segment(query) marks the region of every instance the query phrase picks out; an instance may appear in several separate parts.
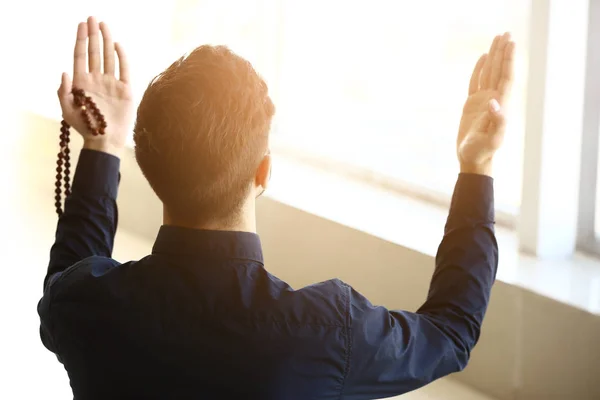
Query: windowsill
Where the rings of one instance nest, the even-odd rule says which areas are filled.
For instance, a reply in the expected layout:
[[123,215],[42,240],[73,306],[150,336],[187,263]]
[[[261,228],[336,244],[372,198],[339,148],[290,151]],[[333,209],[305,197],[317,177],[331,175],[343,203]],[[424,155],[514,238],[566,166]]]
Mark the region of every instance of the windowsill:
[[[446,209],[416,199],[360,182],[275,154],[271,184],[265,196],[304,211],[434,257],[442,235],[447,213]],[[600,315],[600,260],[578,253],[571,260],[548,261],[522,254],[518,250],[518,241],[515,233],[511,230],[497,226],[496,232],[500,250],[500,258],[497,279],[505,283],[521,287],[544,296],[586,311]]]

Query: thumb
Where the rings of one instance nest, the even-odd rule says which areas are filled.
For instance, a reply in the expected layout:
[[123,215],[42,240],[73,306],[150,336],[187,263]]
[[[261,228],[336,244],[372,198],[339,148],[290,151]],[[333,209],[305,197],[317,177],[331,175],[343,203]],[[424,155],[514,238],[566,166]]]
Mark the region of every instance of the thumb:
[[495,133],[500,133],[504,130],[506,123],[506,119],[500,105],[496,99],[492,99],[489,103],[489,117],[492,123],[495,128]]
[[63,99],[66,99],[71,92],[72,88],[72,82],[68,74],[67,73],[63,73],[61,79],[61,84],[59,88],[57,93],[60,100],[62,104]]

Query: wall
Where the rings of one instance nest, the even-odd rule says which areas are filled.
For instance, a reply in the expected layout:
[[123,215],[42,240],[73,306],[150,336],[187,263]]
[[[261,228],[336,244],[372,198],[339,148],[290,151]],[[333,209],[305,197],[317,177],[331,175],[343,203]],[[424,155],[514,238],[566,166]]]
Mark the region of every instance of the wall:
[[[600,399],[600,317],[563,304],[510,284],[498,281],[493,290],[492,298],[480,341],[466,370],[455,375],[456,379],[495,397],[508,400]],[[267,268],[273,273],[296,287],[323,280],[338,277],[351,284],[374,302],[391,308],[416,309],[424,299],[433,267],[432,257],[344,226],[265,197],[258,202],[258,229],[263,243]],[[19,162],[27,162],[27,168],[16,168],[11,172],[18,181],[27,181],[31,195],[48,196],[47,206],[52,207],[54,168],[59,126],[57,122],[29,114],[23,114],[19,124],[22,134],[13,136],[14,154]],[[130,151],[122,162],[122,179],[119,198],[120,216],[120,230],[138,234],[152,242],[161,223],[161,207],[136,166]],[[79,143],[76,139],[73,147],[76,158]]]

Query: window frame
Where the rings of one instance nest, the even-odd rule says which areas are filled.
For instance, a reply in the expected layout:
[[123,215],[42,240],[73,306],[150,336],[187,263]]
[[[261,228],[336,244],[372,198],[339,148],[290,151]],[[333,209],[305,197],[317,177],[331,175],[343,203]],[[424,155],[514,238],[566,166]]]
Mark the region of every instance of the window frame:
[[585,86],[585,103],[584,107],[582,141],[580,173],[579,206],[577,241],[577,246],[579,250],[596,255],[600,255],[600,239],[596,232],[596,216],[599,211],[596,206],[598,194],[598,179],[600,132],[600,1],[590,1]]

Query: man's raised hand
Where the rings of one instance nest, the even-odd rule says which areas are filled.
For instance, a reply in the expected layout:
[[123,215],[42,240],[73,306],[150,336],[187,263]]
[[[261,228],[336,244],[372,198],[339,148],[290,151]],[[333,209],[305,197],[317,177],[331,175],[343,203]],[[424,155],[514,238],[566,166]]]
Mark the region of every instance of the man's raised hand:
[[495,37],[488,53],[481,56],[474,69],[470,82],[468,96],[464,106],[457,139],[457,151],[461,172],[487,175],[491,175],[493,156],[503,142],[506,123],[505,108],[514,79],[514,71],[515,45],[509,33]]
[[[103,23],[98,24],[95,18],[91,17],[86,22],[80,23],[78,27],[74,53],[73,80],[64,72],[58,94],[64,120],[84,137],[84,148],[102,151],[118,156],[125,145],[127,137],[131,129],[135,112],[129,76],[129,66],[124,51],[118,43],[114,43],[107,25]],[[84,90],[86,95],[91,97],[104,117],[107,126],[105,135],[94,136],[88,129],[79,109],[74,103],[72,91],[73,87]],[[115,77],[115,60],[117,56],[119,67],[119,78]],[[100,44],[101,40],[103,45],[102,51]]]

